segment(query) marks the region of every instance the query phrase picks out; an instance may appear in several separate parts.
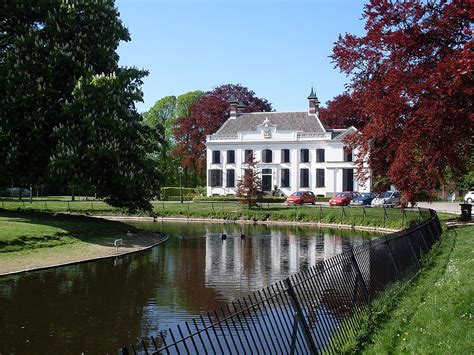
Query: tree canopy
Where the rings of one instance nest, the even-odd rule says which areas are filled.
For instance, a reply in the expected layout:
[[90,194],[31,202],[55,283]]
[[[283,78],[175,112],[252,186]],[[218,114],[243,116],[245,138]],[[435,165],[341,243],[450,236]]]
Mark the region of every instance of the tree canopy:
[[425,1],[417,0],[395,1],[371,0],[365,7],[363,15],[366,33],[362,36],[347,34],[340,36],[333,50],[333,58],[339,68],[351,77],[350,90],[357,98],[357,104],[363,116],[369,117],[367,123],[358,134],[352,137],[351,144],[360,148],[358,163],[362,167],[364,156],[368,157],[376,187],[380,189],[391,183],[402,191],[406,200],[413,203],[417,202],[417,193],[422,190],[432,192],[445,182],[446,169],[455,175],[460,175],[466,170],[472,151],[473,122],[472,85],[473,59],[470,23],[471,3],[467,0],[439,1]]
[[[93,1],[22,1],[3,2],[0,20],[0,149],[0,170],[7,170],[8,180],[19,186],[55,180],[65,184],[77,184],[86,183],[96,188],[99,195],[117,206],[149,207],[146,201],[152,193],[149,188],[144,189],[143,181],[150,181],[149,171],[140,168],[152,152],[147,140],[151,134],[142,127],[142,118],[136,113],[134,102],[142,100],[140,88],[145,71],[118,67],[117,47],[120,41],[130,41],[129,33],[120,20],[113,0]],[[126,143],[128,151],[120,152]],[[95,94],[112,96],[96,97]],[[129,175],[126,179],[122,179],[123,174]],[[145,146],[147,154],[142,154]]]
[[176,98],[175,96],[166,96],[156,102],[148,111],[143,114],[146,123],[157,130],[163,143],[161,151],[155,163],[163,175],[163,184],[167,186],[174,186],[178,184],[179,178],[179,169],[181,161],[180,157],[172,154],[172,152],[176,147],[176,140],[174,134],[174,130],[176,127],[176,123],[179,118],[189,115],[191,107],[204,95],[203,91],[197,90],[182,94]]
[[325,126],[329,128],[346,128],[353,126],[358,129],[362,128],[367,122],[368,118],[362,114],[361,110],[357,102],[350,93],[346,92],[335,97],[326,103],[326,107],[320,108],[320,119]]
[[265,99],[257,97],[255,93],[242,85],[228,84],[219,86],[203,95],[195,104],[190,107],[189,115],[178,119],[175,131],[177,145],[174,150],[174,154],[180,157],[182,166],[186,169],[193,171],[195,178],[194,184],[205,181],[204,176],[206,164],[206,136],[214,133],[219,129],[229,116],[230,108],[228,101],[232,95],[240,102],[246,105],[246,112],[264,112],[273,110],[271,104]]

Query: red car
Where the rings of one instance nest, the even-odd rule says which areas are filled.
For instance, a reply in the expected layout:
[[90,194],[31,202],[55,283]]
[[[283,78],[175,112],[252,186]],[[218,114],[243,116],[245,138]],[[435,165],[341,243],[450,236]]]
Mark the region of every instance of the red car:
[[357,192],[350,191],[346,191],[344,192],[338,193],[333,197],[329,200],[329,205],[332,206],[345,206],[349,205],[352,199],[361,195]]
[[316,200],[316,196],[310,191],[297,191],[287,197],[286,202],[287,204],[291,203],[295,204],[299,204],[303,205],[305,203],[310,203],[314,205]]

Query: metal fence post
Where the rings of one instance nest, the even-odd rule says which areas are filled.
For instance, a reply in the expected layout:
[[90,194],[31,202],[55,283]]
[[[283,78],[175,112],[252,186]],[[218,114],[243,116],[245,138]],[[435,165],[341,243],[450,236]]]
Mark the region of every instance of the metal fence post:
[[401,280],[401,276],[397,265],[395,260],[393,256],[392,249],[388,240],[386,236],[384,238],[384,242],[386,245],[388,249],[388,254],[391,261],[393,265],[397,279]]
[[320,207],[320,223],[321,223],[323,216],[323,214],[322,205],[318,206]]
[[418,207],[419,215],[419,221],[422,222],[423,221],[423,217],[422,212],[420,207]]
[[359,282],[362,286],[362,291],[368,303],[370,301],[370,297],[367,286],[362,276],[362,274],[355,258],[352,247],[350,250],[351,262],[354,269],[359,280]]
[[290,278],[288,276],[284,281],[288,293],[293,307],[296,313],[295,317],[298,321],[301,327],[307,345],[309,349],[311,354],[317,354],[317,347],[311,335],[310,327],[309,327],[304,318],[303,311],[301,306],[297,298]]
[[419,260],[418,259],[416,255],[416,253],[412,244],[410,240],[410,239],[409,235],[406,235],[406,238],[409,245],[409,247],[414,258],[419,269],[421,269],[421,265]]

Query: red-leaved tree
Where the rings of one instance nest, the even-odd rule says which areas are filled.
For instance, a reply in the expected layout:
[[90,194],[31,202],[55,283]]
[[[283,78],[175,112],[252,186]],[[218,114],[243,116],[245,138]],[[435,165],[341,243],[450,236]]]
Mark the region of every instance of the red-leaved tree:
[[457,176],[465,170],[471,154],[474,122],[473,109],[473,66],[472,35],[469,16],[472,10],[469,0],[435,1],[408,0],[401,1],[372,0],[365,6],[364,13],[366,34],[360,37],[350,34],[340,36],[333,50],[333,58],[340,69],[351,77],[351,90],[357,98],[357,104],[363,115],[370,118],[359,134],[353,136],[350,143],[361,150],[357,162],[361,167],[363,155],[368,157],[375,184],[380,189],[391,183],[400,188],[407,202],[416,203],[418,194],[422,190],[432,193],[444,183],[447,172]]
[[190,109],[190,115],[178,119],[174,132],[177,145],[174,150],[174,154],[182,159],[181,164],[187,171],[191,171],[194,177],[193,186],[205,182],[206,154],[206,136],[214,133],[219,129],[229,116],[230,107],[228,101],[232,95],[238,101],[244,103],[246,106],[245,112],[264,112],[273,110],[271,104],[265,99],[258,98],[255,93],[247,88],[240,85],[227,84],[217,87],[213,90],[207,93],[196,103]]
[[326,107],[320,108],[319,116],[323,124],[328,128],[346,128],[352,126],[356,127],[358,129],[362,128],[368,121],[368,117],[363,115],[360,107],[357,102],[357,99],[354,99],[352,95],[346,92],[335,97],[326,103]]

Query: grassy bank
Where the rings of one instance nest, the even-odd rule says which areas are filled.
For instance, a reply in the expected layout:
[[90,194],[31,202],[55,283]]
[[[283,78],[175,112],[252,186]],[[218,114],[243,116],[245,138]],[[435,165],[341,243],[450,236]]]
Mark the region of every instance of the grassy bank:
[[457,354],[469,354],[474,352],[474,320],[473,316],[474,294],[474,226],[453,229],[447,232],[438,246],[426,261],[426,268],[402,293],[398,298],[396,307],[383,322],[379,323],[376,330],[365,345],[363,352],[369,354],[392,353],[403,353],[401,352],[432,354],[436,353]]
[[[264,203],[258,208],[248,209],[236,203],[228,202],[197,202],[180,204],[179,202],[163,202],[155,201],[153,215],[160,217],[214,218],[218,219],[235,220],[243,219],[263,221],[269,220],[278,221],[296,221],[330,223],[392,228],[402,228],[418,222],[421,217],[417,210],[408,211],[404,215],[400,209],[393,209],[349,207],[342,208],[317,205],[313,206],[308,205],[304,206]],[[29,201],[8,200],[0,200],[0,207],[10,210],[21,211],[64,212],[99,215],[115,215],[126,214],[124,210],[114,208],[101,201],[78,201],[50,200],[34,201],[30,205]]]
[[473,264],[474,260],[474,226],[453,229],[446,232],[441,240],[424,260],[423,271],[409,283],[397,283],[380,296],[371,308],[371,316],[364,314],[356,330],[350,327],[352,340],[346,343],[340,353],[391,354],[405,353],[434,354],[466,354],[474,352],[474,344],[472,337],[474,330],[473,316],[474,282]]
[[28,249],[48,248],[79,243],[113,243],[114,238],[126,236],[126,231],[133,228],[122,223],[103,220],[81,216],[76,216],[68,215],[11,211],[2,210],[0,213],[0,254]]

